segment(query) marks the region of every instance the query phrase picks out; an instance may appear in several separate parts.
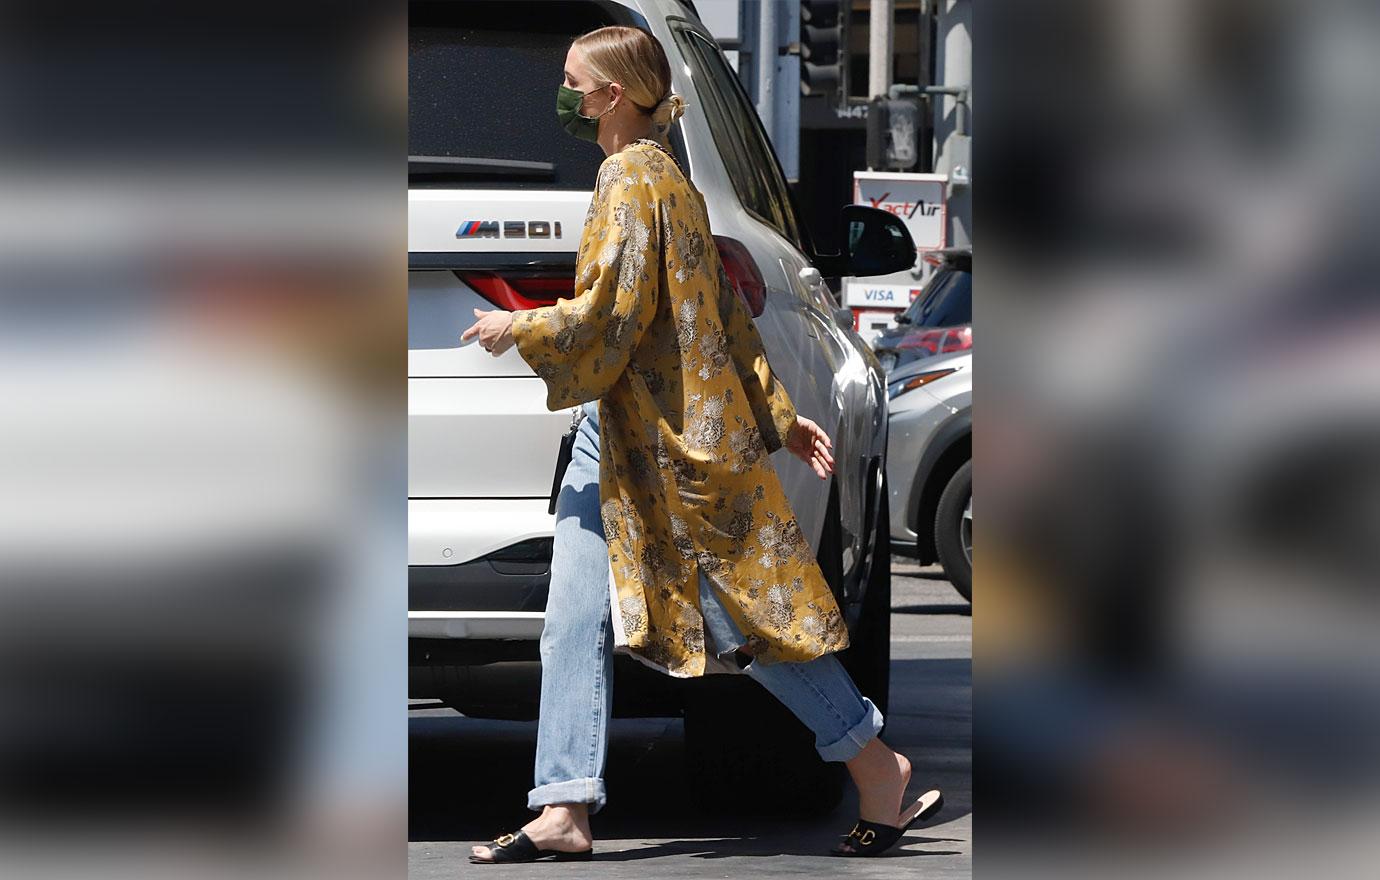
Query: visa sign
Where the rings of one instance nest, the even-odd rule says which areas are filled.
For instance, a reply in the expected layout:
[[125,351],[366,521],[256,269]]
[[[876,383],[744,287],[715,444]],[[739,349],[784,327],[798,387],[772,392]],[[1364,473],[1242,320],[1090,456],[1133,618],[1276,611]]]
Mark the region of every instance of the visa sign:
[[908,285],[883,285],[860,282],[849,282],[844,292],[844,305],[851,307],[861,307],[902,309],[910,305],[911,301],[919,292],[919,288]]

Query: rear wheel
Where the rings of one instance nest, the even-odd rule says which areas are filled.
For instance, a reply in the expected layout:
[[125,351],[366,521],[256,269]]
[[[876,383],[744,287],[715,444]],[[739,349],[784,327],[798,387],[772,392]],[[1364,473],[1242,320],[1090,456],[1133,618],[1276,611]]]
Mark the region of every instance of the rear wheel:
[[685,722],[687,774],[696,804],[706,811],[766,815],[826,815],[842,801],[846,776],[845,764],[823,761],[814,747],[814,735],[782,704],[747,676],[712,675],[694,683],[687,695]]
[[934,529],[936,551],[945,573],[956,589],[968,602],[972,602],[972,463],[970,459],[957,470],[943,491],[937,507]]
[[[687,773],[696,803],[706,810],[721,811],[728,805],[737,812],[784,815],[820,815],[832,811],[842,800],[847,773],[843,763],[822,761],[815,747],[814,734],[768,692],[745,675],[711,675],[693,683],[687,692],[685,723]],[[817,558],[828,582],[839,596],[842,582],[842,533],[836,489],[831,490]],[[851,646],[839,659],[855,649]]]
[[839,656],[861,692],[871,700],[885,716],[889,707],[891,608],[891,560],[888,494],[885,478],[881,475],[877,498],[878,509],[870,538],[871,545],[866,560],[868,568],[859,574],[865,581],[861,612],[848,649]]

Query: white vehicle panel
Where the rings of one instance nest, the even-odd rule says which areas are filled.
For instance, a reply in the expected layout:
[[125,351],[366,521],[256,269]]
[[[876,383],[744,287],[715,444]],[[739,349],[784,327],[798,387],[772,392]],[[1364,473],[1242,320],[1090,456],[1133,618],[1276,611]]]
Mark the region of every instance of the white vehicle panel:
[[464,563],[523,540],[552,536],[556,517],[547,513],[548,497],[537,499],[411,499],[408,503],[409,528],[408,565],[444,565]]
[[453,271],[430,270],[409,272],[408,310],[409,314],[408,377],[460,377],[464,376],[495,377],[506,376],[535,378],[535,374],[514,347],[496,357],[485,350],[474,340],[461,345],[460,334],[475,322],[474,309],[490,310],[497,307],[466,284]]
[[410,611],[408,633],[410,638],[538,640],[544,627],[544,612],[425,611]]
[[539,378],[413,379],[409,381],[408,452],[409,497],[548,497],[560,435],[568,428],[574,408],[549,412],[546,407],[546,386]]

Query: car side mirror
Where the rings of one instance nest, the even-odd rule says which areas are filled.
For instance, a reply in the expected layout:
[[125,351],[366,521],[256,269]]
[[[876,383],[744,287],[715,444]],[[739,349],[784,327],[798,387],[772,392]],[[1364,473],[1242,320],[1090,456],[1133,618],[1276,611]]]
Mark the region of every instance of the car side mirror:
[[863,276],[883,275],[913,268],[917,258],[917,250],[909,231],[899,217],[884,210],[860,205],[845,205],[842,211],[843,228],[841,238],[846,243],[845,252],[835,255],[821,255],[816,257],[816,264],[824,277]]

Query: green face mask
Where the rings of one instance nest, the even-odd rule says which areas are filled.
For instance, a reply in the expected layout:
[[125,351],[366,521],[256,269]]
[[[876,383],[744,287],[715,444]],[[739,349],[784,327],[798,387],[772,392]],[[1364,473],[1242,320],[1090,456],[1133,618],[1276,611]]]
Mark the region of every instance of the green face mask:
[[[562,85],[558,88],[557,107],[558,119],[565,131],[576,137],[597,143],[598,120],[602,115],[594,117],[585,116],[579,112],[585,96],[607,87],[608,83],[587,93]],[[604,114],[613,108],[611,104]]]

